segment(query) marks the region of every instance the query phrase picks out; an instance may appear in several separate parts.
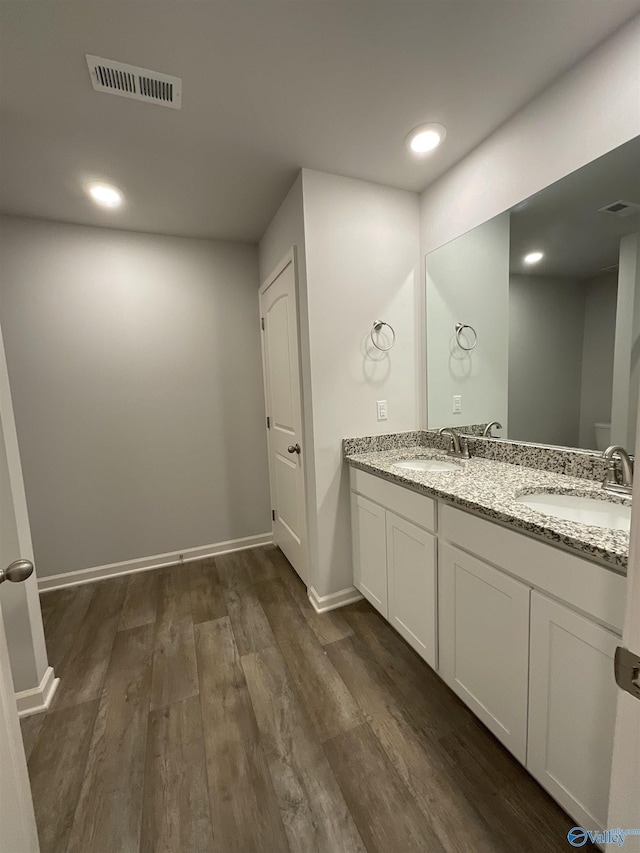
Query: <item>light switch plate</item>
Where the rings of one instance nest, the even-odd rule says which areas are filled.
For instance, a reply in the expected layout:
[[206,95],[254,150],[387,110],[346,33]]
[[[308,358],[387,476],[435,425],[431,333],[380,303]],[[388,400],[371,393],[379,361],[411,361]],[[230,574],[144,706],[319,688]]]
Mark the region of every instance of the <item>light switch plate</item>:
[[377,420],[379,421],[388,419],[388,409],[386,400],[382,400],[376,402],[377,410]]
[[461,399],[461,395],[453,395],[453,414],[457,414],[461,413],[462,408]]

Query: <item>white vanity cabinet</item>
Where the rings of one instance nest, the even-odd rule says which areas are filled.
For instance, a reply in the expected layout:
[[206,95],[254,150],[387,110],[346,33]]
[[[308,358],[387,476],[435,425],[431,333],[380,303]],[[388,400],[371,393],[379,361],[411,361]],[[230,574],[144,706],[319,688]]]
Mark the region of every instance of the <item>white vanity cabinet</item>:
[[453,691],[466,703],[489,729],[522,763],[526,763],[529,665],[529,626],[530,588],[506,574],[444,542],[440,547],[439,580],[440,674]]
[[351,497],[352,543],[354,578],[354,585],[384,617],[388,618],[387,566],[385,509],[377,504],[352,491]]
[[528,769],[580,825],[602,829],[606,826],[617,689],[614,676],[614,654],[620,639],[617,635],[570,609],[534,591],[531,604],[531,635]]
[[354,584],[365,597],[433,668],[437,668],[437,542],[433,532],[436,523],[435,502],[429,498],[375,477],[356,469],[351,469],[351,511]]
[[392,625],[417,652],[435,669],[437,659],[437,625],[436,616],[437,608],[436,557],[437,545],[435,536],[387,510],[386,523],[387,568],[389,620]]
[[617,691],[613,661],[624,613],[627,578],[570,552],[352,467],[351,471],[353,550],[355,585],[500,740],[579,824],[602,831],[606,825]]
[[[606,826],[617,690],[615,683],[613,659],[623,620],[627,579],[583,558],[450,506],[443,506],[440,513],[440,650],[441,674],[454,690],[578,823],[602,831]],[[473,583],[466,577],[471,570],[487,582],[483,590],[475,583],[475,607],[488,612],[473,616],[463,591]],[[492,647],[491,617],[501,623],[503,649]],[[484,655],[498,655],[497,663],[510,671],[501,674]],[[522,598],[520,616],[509,625],[510,616],[515,616],[518,596]],[[515,679],[513,696],[508,694],[510,677]],[[470,669],[472,663],[481,668],[483,677]],[[455,648],[453,678],[450,648]],[[477,651],[470,645],[474,635],[479,647]],[[484,638],[482,632],[489,630],[489,639]]]

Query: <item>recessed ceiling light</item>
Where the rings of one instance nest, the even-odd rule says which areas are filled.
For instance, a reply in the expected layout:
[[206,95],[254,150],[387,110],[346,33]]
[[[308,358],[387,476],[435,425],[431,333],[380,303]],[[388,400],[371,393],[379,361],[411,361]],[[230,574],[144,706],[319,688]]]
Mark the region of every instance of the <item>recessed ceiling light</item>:
[[544,256],[543,252],[537,251],[528,253],[528,254],[524,256],[524,262],[529,265],[534,264],[540,261]]
[[406,139],[406,145],[413,154],[420,156],[427,154],[438,146],[444,139],[446,135],[446,129],[440,124],[431,123],[418,126],[409,133]]
[[94,201],[102,207],[111,208],[117,208],[123,203],[123,194],[117,188],[107,184],[101,183],[94,183],[89,185],[87,189],[89,194]]

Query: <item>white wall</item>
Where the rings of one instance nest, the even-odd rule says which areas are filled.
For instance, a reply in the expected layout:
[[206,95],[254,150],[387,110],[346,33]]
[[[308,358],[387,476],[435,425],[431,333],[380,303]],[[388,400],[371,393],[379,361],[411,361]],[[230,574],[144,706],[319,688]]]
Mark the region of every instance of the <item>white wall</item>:
[[[487,423],[497,419],[504,427],[503,436],[508,433],[507,393],[509,342],[509,213],[504,213],[429,254],[426,261],[427,424],[431,429],[448,425]],[[472,325],[477,334],[477,344],[471,352],[465,352],[456,344],[455,327],[457,322]],[[461,396],[462,408],[459,414],[453,414],[453,395]],[[470,347],[474,335],[466,330],[462,339]]]
[[125,232],[3,217],[0,230],[1,267],[0,310],[39,577],[200,546],[267,532],[270,523],[257,290],[258,272],[256,247]]
[[[342,439],[349,436],[377,434],[415,429],[419,425],[421,295],[419,261],[419,211],[417,194],[304,169],[303,184],[311,383],[313,398],[314,461],[318,536],[317,564],[312,569],[312,585],[320,596],[352,586],[352,575],[348,472],[342,461]],[[376,318],[392,324],[397,334],[395,347],[385,355],[372,348],[368,335]],[[376,418],[376,400],[388,400],[389,420],[379,422]]]
[[640,16],[637,16],[515,115],[485,141],[421,194],[421,226],[422,254],[427,253],[502,212],[582,166],[640,134],[640,78],[638,57],[640,53]]
[[306,292],[306,267],[304,217],[302,191],[302,172],[299,171],[290,189],[261,239],[258,248],[259,275],[260,283],[264,282],[269,274],[273,271],[291,247],[295,245],[297,254],[298,272],[302,291]]
[[617,276],[614,272],[599,276],[584,283],[585,294],[584,338],[582,364],[579,447],[596,448],[594,423],[607,423],[611,422],[613,377],[613,366],[616,328]]
[[510,277],[509,298],[509,426],[508,435],[510,439],[573,447],[579,446],[585,295],[585,282],[541,276],[514,275]]

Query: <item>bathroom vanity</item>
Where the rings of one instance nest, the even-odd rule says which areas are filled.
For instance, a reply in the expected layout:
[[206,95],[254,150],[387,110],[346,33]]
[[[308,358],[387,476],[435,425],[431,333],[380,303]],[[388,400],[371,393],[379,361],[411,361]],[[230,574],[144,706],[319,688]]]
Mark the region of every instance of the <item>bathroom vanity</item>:
[[[522,494],[573,494],[627,509],[629,500],[607,497],[598,483],[541,470],[479,458],[452,462],[442,453],[424,446],[363,453],[346,451],[350,469],[352,542],[355,586],[578,823],[591,828],[606,828],[616,700],[613,659],[622,629],[625,594],[628,533],[546,515],[522,503]],[[449,469],[418,471],[398,465],[416,458],[449,464]]]

